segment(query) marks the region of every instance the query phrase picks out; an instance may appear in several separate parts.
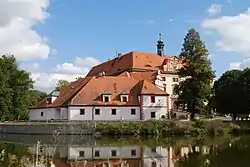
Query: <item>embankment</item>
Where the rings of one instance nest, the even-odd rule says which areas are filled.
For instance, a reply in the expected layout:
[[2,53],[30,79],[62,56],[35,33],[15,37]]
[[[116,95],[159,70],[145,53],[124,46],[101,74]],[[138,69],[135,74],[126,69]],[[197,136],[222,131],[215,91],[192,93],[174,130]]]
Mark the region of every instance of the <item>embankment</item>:
[[4,123],[0,124],[0,133],[19,134],[29,134],[27,135],[34,134],[40,134],[49,135],[53,134],[58,133],[62,135],[90,135],[94,133],[95,131],[94,124],[86,123],[81,123],[76,124],[72,123],[35,123],[31,122],[33,123]]
[[232,133],[236,133],[240,132],[244,130],[238,125],[234,123],[228,122],[223,122],[218,120],[212,121],[196,120],[198,121],[187,121],[183,122],[179,121],[151,121],[129,122],[63,122],[38,123],[34,122],[22,123],[0,123],[0,133],[19,134],[40,134],[49,135],[53,134],[70,135],[115,135],[120,136],[124,135],[139,136],[148,136],[163,137],[171,135],[180,136],[186,135],[190,136],[211,135],[222,135]]

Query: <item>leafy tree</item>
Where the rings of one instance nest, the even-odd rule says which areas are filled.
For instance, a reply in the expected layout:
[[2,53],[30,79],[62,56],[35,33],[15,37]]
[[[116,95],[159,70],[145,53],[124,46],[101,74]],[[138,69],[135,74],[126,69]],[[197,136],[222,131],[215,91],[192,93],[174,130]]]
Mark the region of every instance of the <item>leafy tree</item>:
[[18,117],[23,117],[27,116],[29,103],[29,97],[28,99],[30,89],[33,88],[33,82],[29,75],[30,74],[23,70],[19,69],[17,65],[16,60],[13,56],[5,56],[5,55],[0,58],[0,86],[0,116],[1,120],[5,120],[14,119]]
[[40,90],[30,90],[29,93],[29,105],[30,107],[35,105],[36,104],[40,101],[47,96],[47,93],[39,91]]
[[211,91],[213,79],[215,77],[214,72],[211,67],[211,63],[208,57],[208,51],[205,46],[204,42],[200,39],[199,33],[194,30],[196,29],[190,29],[185,37],[183,46],[182,51],[178,58],[182,61],[183,67],[178,70],[178,74],[181,78],[185,78],[185,80],[181,81],[175,89],[176,94],[177,92],[178,98],[175,104],[178,106],[190,113],[191,113],[191,119],[193,119],[196,113],[200,113],[205,112],[206,105],[211,96]]
[[66,87],[70,84],[70,82],[66,80],[58,80],[56,87],[56,90],[59,91],[60,91]]
[[239,70],[231,70],[226,72],[216,81],[215,81],[213,89],[214,89],[214,101],[217,112],[221,113],[226,114],[230,113],[236,115],[237,113],[241,113],[243,108],[242,101],[243,103],[242,95],[246,93],[243,91],[244,85],[243,87],[244,83],[239,81],[244,79],[243,74],[243,72]]
[[233,95],[239,98],[237,98],[238,107],[242,110],[238,113],[249,114],[250,110],[250,68],[245,68],[247,69],[244,69],[240,78],[239,79],[238,84],[238,88],[236,88],[240,91],[239,94],[238,94]]

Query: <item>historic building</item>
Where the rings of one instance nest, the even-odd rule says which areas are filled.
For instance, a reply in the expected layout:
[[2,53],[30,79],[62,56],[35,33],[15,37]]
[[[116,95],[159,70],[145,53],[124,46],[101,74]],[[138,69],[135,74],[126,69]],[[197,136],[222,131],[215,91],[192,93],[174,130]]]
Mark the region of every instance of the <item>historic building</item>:
[[95,121],[108,120],[112,121],[119,120],[137,120],[160,119],[169,118],[171,109],[175,108],[174,102],[177,98],[173,91],[176,84],[178,84],[179,80],[176,70],[181,67],[181,62],[172,56],[164,56],[164,43],[160,36],[160,38],[157,43],[157,54],[137,52],[131,52],[123,55],[119,54],[113,59],[93,67],[89,72],[85,78],[80,78],[71,84],[60,92],[53,91],[49,96],[30,109],[29,119],[33,121],[40,120],[56,120],[79,121]]

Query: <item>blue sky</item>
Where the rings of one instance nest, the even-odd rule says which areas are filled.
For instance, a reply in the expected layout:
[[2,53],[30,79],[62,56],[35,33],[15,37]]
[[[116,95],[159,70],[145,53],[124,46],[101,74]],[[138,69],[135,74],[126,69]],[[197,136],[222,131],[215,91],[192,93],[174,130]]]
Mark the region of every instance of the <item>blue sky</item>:
[[[133,51],[156,52],[156,42],[158,38],[158,34],[162,32],[165,43],[165,53],[169,55],[177,55],[180,53],[184,37],[189,28],[194,28],[200,33],[202,40],[205,41],[211,56],[212,63],[217,76],[230,68],[243,68],[248,66],[248,56],[247,58],[249,40],[245,39],[250,36],[250,23],[248,23],[250,15],[247,11],[250,4],[250,0],[209,0],[205,1],[191,0],[177,0],[173,1],[161,0],[156,1],[146,0],[128,0],[124,1],[110,0],[105,1],[95,0],[88,1],[78,0],[52,0],[50,4],[47,0],[37,0],[42,3],[36,5],[45,8],[49,17],[37,19],[37,23],[29,29],[34,30],[43,40],[39,42],[50,49],[50,53],[45,51],[41,53],[49,53],[47,57],[42,55],[37,58],[31,56],[30,59],[21,60],[23,67],[27,68],[31,73],[36,73],[35,80],[41,82],[52,76],[52,73],[65,74],[64,78],[75,73],[70,71],[70,69],[80,70],[79,64],[85,65],[84,70],[85,74],[90,67],[89,59],[93,62],[91,58],[95,58],[97,62],[102,62],[114,57],[117,51],[123,53]],[[62,75],[52,78],[53,82],[57,78],[62,79]],[[81,59],[81,63],[77,63],[77,57]],[[234,32],[239,29],[240,35]],[[45,79],[39,80],[42,75]],[[243,47],[238,45],[243,42]],[[40,86],[46,84],[40,83]]]

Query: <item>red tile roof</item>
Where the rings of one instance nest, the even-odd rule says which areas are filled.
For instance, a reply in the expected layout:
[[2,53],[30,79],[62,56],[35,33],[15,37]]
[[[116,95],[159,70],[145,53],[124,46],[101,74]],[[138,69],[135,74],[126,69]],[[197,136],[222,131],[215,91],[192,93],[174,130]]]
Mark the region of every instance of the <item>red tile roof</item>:
[[[57,107],[61,106],[68,102],[69,105],[139,105],[138,97],[140,94],[165,95],[167,96],[167,94],[151,83],[145,80],[139,80],[134,77],[128,76],[122,77],[124,76],[104,76],[100,77],[95,77],[81,78],[75,82],[71,83],[67,88],[63,89],[58,98],[51,104],[47,106],[45,98],[33,108]],[[129,93],[128,102],[121,102],[120,96],[124,91]],[[102,95],[105,91],[110,93],[110,102],[103,102]]]
[[106,75],[116,75],[121,73],[125,71],[125,70],[134,69],[151,71],[152,70],[160,70],[165,59],[169,59],[172,57],[170,56],[166,56],[162,57],[156,54],[139,52],[131,52],[124,55],[115,58],[111,60],[98,65],[93,67],[87,75],[88,76],[97,76],[104,71]]
[[60,92],[59,97],[57,97],[53,103],[47,105],[46,100],[46,98],[45,98],[39,102],[39,103],[32,107],[30,108],[36,108],[53,107],[60,107],[65,103],[68,101],[70,101],[73,96],[89,82],[93,77],[87,77],[85,78],[80,78],[76,81],[71,83],[70,85],[65,88]]

